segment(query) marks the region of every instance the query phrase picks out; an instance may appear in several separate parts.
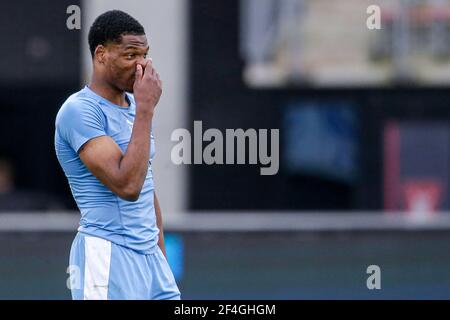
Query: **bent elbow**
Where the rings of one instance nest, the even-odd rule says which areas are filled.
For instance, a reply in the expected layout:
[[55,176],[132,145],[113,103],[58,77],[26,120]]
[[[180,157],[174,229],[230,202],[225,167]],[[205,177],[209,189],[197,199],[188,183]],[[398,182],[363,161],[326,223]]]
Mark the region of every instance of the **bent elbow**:
[[128,188],[124,188],[119,196],[121,198],[127,201],[132,202],[136,202],[139,198],[141,190],[138,188],[126,187]]
[[119,197],[129,202],[136,202],[139,198],[139,194],[135,195],[137,194],[126,194],[125,196],[125,194]]

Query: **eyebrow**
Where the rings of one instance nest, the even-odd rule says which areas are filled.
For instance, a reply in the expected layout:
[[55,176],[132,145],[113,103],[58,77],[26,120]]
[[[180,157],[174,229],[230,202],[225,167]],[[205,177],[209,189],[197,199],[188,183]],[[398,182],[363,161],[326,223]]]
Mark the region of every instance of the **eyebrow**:
[[[138,50],[141,48],[135,45],[127,45],[125,48],[125,50],[132,49]],[[146,51],[147,53],[149,50],[149,46],[147,46]]]

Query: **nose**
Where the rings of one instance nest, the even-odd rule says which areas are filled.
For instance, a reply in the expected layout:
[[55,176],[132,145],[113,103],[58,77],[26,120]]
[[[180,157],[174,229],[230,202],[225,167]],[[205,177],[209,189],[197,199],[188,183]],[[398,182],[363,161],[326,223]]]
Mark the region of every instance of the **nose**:
[[137,61],[137,63],[143,65],[145,61],[146,60],[142,57],[140,57]]
[[141,64],[141,66],[144,66],[149,59],[147,59],[142,56],[138,58],[137,63],[137,64]]

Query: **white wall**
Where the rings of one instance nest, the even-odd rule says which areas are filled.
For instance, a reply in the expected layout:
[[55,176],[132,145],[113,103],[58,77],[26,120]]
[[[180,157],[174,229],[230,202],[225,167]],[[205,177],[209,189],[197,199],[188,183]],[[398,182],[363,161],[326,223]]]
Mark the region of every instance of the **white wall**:
[[96,17],[106,11],[114,9],[123,10],[135,18],[144,26],[150,47],[150,55],[153,60],[153,64],[160,74],[163,81],[163,94],[158,105],[153,124],[156,142],[156,155],[153,167],[155,179],[155,186],[162,209],[164,215],[173,215],[185,211],[187,202],[186,166],[177,166],[172,163],[170,157],[171,148],[175,144],[170,141],[171,134],[174,129],[187,127],[187,97],[186,93],[188,53],[187,43],[188,31],[188,11],[187,0],[85,0],[82,6],[83,68],[84,83],[88,83],[92,70],[92,66],[87,39],[89,29]]

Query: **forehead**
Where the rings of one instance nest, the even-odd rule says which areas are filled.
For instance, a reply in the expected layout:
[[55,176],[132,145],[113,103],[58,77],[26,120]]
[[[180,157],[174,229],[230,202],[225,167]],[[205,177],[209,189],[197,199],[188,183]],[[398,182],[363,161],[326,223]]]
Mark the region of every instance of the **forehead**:
[[148,48],[148,44],[147,40],[146,35],[123,35],[120,43],[114,44],[117,48],[124,50],[132,48],[137,49],[142,49],[146,50]]

